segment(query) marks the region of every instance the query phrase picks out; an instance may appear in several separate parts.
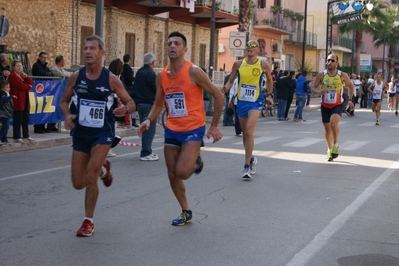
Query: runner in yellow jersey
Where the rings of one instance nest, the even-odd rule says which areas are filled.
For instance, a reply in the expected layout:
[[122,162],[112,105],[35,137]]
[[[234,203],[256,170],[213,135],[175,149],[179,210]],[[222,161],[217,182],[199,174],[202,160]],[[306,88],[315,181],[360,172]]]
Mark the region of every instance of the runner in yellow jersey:
[[271,70],[270,66],[267,62],[257,58],[260,50],[258,41],[251,40],[247,43],[246,54],[246,58],[235,62],[232,68],[231,75],[226,85],[222,87],[222,91],[225,93],[233,86],[235,78],[238,77],[237,104],[236,110],[238,115],[243,134],[243,142],[245,150],[245,160],[243,173],[242,177],[247,180],[252,178],[252,176],[256,171],[255,166],[257,163],[257,158],[253,156],[254,140],[254,132],[257,121],[263,106],[264,96],[262,89],[265,82],[267,86],[269,101],[273,106],[272,90],[273,92],[273,81],[271,75]]
[[338,157],[339,151],[338,139],[340,131],[338,124],[340,120],[342,112],[341,104],[343,100],[342,96],[343,92],[343,84],[345,83],[349,88],[349,105],[351,110],[353,110],[354,106],[352,99],[354,91],[354,86],[347,74],[337,69],[338,63],[338,56],[334,54],[329,54],[327,61],[327,69],[318,74],[313,84],[312,91],[322,96],[321,111],[322,120],[325,131],[325,138],[328,149],[327,154],[327,161],[333,161],[333,159]]

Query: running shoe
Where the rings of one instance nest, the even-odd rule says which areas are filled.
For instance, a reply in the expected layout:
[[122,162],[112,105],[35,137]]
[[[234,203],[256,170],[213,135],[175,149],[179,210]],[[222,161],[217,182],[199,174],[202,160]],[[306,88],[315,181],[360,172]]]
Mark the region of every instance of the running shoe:
[[203,169],[204,165],[204,160],[203,162],[202,158],[200,153],[195,163],[195,169],[194,173],[196,174],[200,174]]
[[23,143],[25,142],[22,140],[24,139],[20,138],[16,140],[17,142],[22,144]]
[[250,180],[252,178],[251,173],[251,171],[249,165],[246,164],[244,167],[242,178],[246,180]]
[[90,221],[86,219],[85,219],[82,224],[79,230],[77,231],[76,236],[84,237],[88,237],[92,235],[94,232],[94,224]]
[[151,154],[150,154],[146,156],[140,157],[140,160],[143,161],[155,161],[159,160],[159,156],[153,153]]
[[334,159],[338,157],[339,153],[339,146],[337,145],[333,145],[331,152],[332,158]]
[[117,154],[113,152],[111,148],[108,152],[107,157],[115,157],[116,155]]
[[184,225],[192,222],[192,211],[190,210],[182,210],[182,212],[177,218],[172,221],[172,225],[175,226],[182,226]]
[[328,150],[327,153],[327,161],[333,161],[333,159],[332,155],[331,150]]
[[111,169],[111,165],[110,161],[106,160],[105,160],[103,164],[103,166],[106,170],[106,172],[99,178],[101,178],[103,182],[105,187],[110,187],[113,181],[113,177],[110,171]]
[[396,109],[395,114],[397,117],[398,115],[398,111]]
[[257,158],[254,156],[253,155],[250,161],[250,174],[253,175],[256,173]]
[[379,120],[376,120],[375,125],[379,125]]

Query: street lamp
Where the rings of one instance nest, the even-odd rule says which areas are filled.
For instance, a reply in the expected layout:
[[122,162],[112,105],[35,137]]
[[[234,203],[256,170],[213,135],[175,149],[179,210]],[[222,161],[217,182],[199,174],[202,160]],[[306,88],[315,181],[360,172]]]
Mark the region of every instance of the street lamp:
[[305,66],[305,51],[306,47],[307,31],[307,8],[308,0],[305,0],[305,4],[304,21],[304,31],[303,35],[302,52],[302,63],[301,70],[303,73]]

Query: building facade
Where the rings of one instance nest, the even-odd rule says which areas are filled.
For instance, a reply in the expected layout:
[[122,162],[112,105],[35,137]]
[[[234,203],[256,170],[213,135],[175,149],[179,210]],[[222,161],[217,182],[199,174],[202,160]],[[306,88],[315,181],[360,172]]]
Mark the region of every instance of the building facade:
[[[132,58],[132,67],[142,67],[143,53],[152,52],[157,56],[157,67],[164,67],[168,61],[165,51],[166,40],[169,33],[173,31],[180,31],[187,37],[189,50],[185,58],[206,69],[211,65],[216,65],[217,57],[210,63],[210,53],[217,53],[217,47],[218,29],[238,23],[237,9],[239,0],[222,0],[215,11],[215,45],[210,48],[212,0],[183,1],[169,0],[104,0],[103,29],[102,35],[105,42],[106,55],[104,64],[107,66],[114,58],[122,58],[127,52]],[[49,65],[53,65],[56,56],[62,54],[66,60],[66,68],[76,68],[84,64],[84,60],[81,56],[84,38],[95,33],[96,11],[96,0],[20,0],[6,1],[2,0],[0,14],[6,16],[9,24],[9,32],[2,40],[2,44],[7,46],[7,51],[27,51],[31,66],[36,60],[39,52],[44,51],[48,53]]]

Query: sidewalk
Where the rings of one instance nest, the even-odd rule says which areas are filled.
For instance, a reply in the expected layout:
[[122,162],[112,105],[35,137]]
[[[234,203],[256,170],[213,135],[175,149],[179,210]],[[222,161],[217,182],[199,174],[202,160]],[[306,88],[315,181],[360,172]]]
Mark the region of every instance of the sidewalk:
[[[23,140],[26,142],[22,144],[13,142],[12,135],[12,127],[11,125],[8,134],[8,141],[14,143],[11,145],[6,145],[0,146],[0,154],[21,151],[50,147],[62,145],[67,145],[71,144],[71,138],[68,131],[62,129],[60,133],[54,133],[34,134],[33,126],[29,126],[30,136],[35,140],[33,141]],[[137,136],[137,128],[126,129],[116,128],[116,135],[123,137],[132,136]],[[320,97],[311,98],[310,105],[304,108],[304,111],[311,110],[315,110],[320,108]],[[295,102],[293,102],[290,108],[290,114],[296,111]],[[208,116],[207,119],[207,123],[211,122],[212,117]],[[222,123],[222,117],[219,122]]]
[[[33,133],[35,128],[30,124],[29,129],[30,138],[31,136],[35,141],[29,141],[25,139],[23,144],[14,142],[12,138],[12,125],[8,133],[8,141],[13,145],[6,145],[0,146],[0,154],[4,153],[8,153],[18,151],[22,151],[50,147],[62,145],[71,145],[71,138],[68,131],[63,129],[59,133],[55,132],[41,134],[37,134]],[[123,137],[132,136],[137,135],[137,128],[125,129],[120,128],[116,128],[116,135]]]

